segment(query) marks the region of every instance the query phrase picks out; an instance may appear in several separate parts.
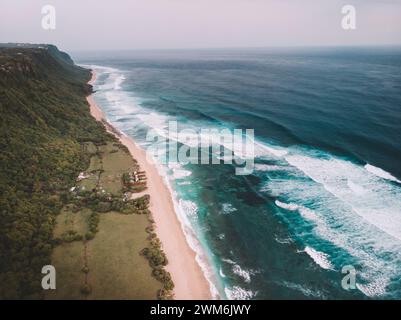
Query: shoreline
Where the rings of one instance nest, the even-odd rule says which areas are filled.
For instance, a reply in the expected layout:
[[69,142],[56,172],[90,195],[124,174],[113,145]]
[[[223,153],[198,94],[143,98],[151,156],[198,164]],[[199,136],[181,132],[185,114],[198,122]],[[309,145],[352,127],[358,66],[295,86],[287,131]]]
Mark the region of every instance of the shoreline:
[[[175,300],[205,300],[212,299],[209,283],[196,260],[196,253],[192,250],[187,242],[174,208],[173,198],[169,189],[165,184],[154,163],[150,163],[147,159],[145,150],[138,147],[132,138],[124,134],[120,134],[106,119],[102,111],[95,102],[92,94],[87,97],[91,115],[98,121],[102,122],[105,126],[106,130],[114,135],[121,143],[127,147],[132,156],[146,173],[147,177],[147,188],[145,192],[150,195],[150,210],[156,226],[156,233],[162,243],[162,247],[168,259],[168,265],[164,268],[171,274],[175,287],[173,291]],[[88,84],[93,84],[96,78],[96,73],[92,70],[92,77]]]

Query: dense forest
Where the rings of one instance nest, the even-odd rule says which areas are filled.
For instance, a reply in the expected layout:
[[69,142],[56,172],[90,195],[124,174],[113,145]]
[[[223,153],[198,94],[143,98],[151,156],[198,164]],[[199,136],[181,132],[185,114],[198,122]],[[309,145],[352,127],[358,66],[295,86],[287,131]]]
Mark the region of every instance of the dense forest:
[[111,135],[107,134],[102,125],[92,118],[85,97],[93,89],[86,84],[90,77],[89,71],[74,65],[70,57],[52,45],[24,46],[2,45],[0,49],[0,231],[0,298],[41,298],[41,270],[44,265],[49,264],[52,249],[55,244],[52,234],[57,214],[67,201],[69,188],[74,185],[75,179],[88,165],[90,156],[82,145],[88,140],[96,144],[103,144],[114,139]]

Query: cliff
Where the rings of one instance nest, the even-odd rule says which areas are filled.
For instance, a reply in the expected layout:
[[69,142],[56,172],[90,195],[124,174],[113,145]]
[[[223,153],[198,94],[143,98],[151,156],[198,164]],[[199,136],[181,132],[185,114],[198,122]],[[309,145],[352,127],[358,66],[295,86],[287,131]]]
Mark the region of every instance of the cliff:
[[55,218],[67,200],[69,187],[73,184],[79,173],[88,166],[90,157],[83,147],[84,142],[104,143],[109,140],[113,140],[105,131],[103,127],[90,116],[86,96],[92,89],[86,84],[90,77],[89,71],[75,65],[69,56],[51,45],[8,45],[0,45],[0,228],[0,298],[29,298],[41,296],[40,290],[41,270],[43,266],[50,263],[51,252],[54,245],[52,233],[55,223]]

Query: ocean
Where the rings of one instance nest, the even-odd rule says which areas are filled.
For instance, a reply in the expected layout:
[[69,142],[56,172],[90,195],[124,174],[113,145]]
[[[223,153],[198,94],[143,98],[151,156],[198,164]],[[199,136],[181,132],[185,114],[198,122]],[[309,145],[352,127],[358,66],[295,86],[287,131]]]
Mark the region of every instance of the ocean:
[[[162,135],[170,121],[177,121],[181,129],[217,128],[222,129],[254,129],[255,143],[255,165],[251,175],[236,175],[234,164],[158,164],[173,194],[176,210],[189,243],[197,254],[197,259],[210,283],[213,297],[225,299],[401,299],[401,48],[394,47],[334,48],[310,48],[110,51],[74,54],[76,63],[91,66],[97,73],[95,99],[110,122],[146,149],[152,144],[145,138],[151,129]],[[348,270],[355,270],[355,285],[346,286],[342,284]]]

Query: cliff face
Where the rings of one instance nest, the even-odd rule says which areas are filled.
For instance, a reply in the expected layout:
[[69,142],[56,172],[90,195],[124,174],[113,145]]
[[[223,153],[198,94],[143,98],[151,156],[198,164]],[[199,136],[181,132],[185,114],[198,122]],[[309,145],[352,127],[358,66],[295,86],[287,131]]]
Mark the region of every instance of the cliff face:
[[90,76],[89,71],[75,65],[69,56],[50,45],[9,45],[0,45],[0,215],[0,298],[40,297],[41,268],[50,262],[50,256],[53,246],[52,232],[56,216],[68,197],[68,190],[78,175],[88,164],[88,156],[81,145],[87,141],[103,143],[109,139],[102,126],[92,118],[85,98],[91,88],[86,84]]
[[66,53],[62,51],[59,50],[55,45],[47,44],[35,44],[13,43],[0,43],[0,50],[3,49],[18,49],[16,50],[30,49],[31,51],[35,49],[48,51],[52,56],[68,64],[73,65],[74,65],[74,63],[70,56]]
[[58,50],[58,48],[52,45],[40,45],[28,47],[27,45],[18,46],[4,45],[0,45],[0,76],[8,81],[13,80],[17,80],[21,81],[21,77],[35,78],[45,80],[56,76],[66,78],[66,80],[75,81],[83,81],[89,78],[88,70],[76,66],[68,54]]

